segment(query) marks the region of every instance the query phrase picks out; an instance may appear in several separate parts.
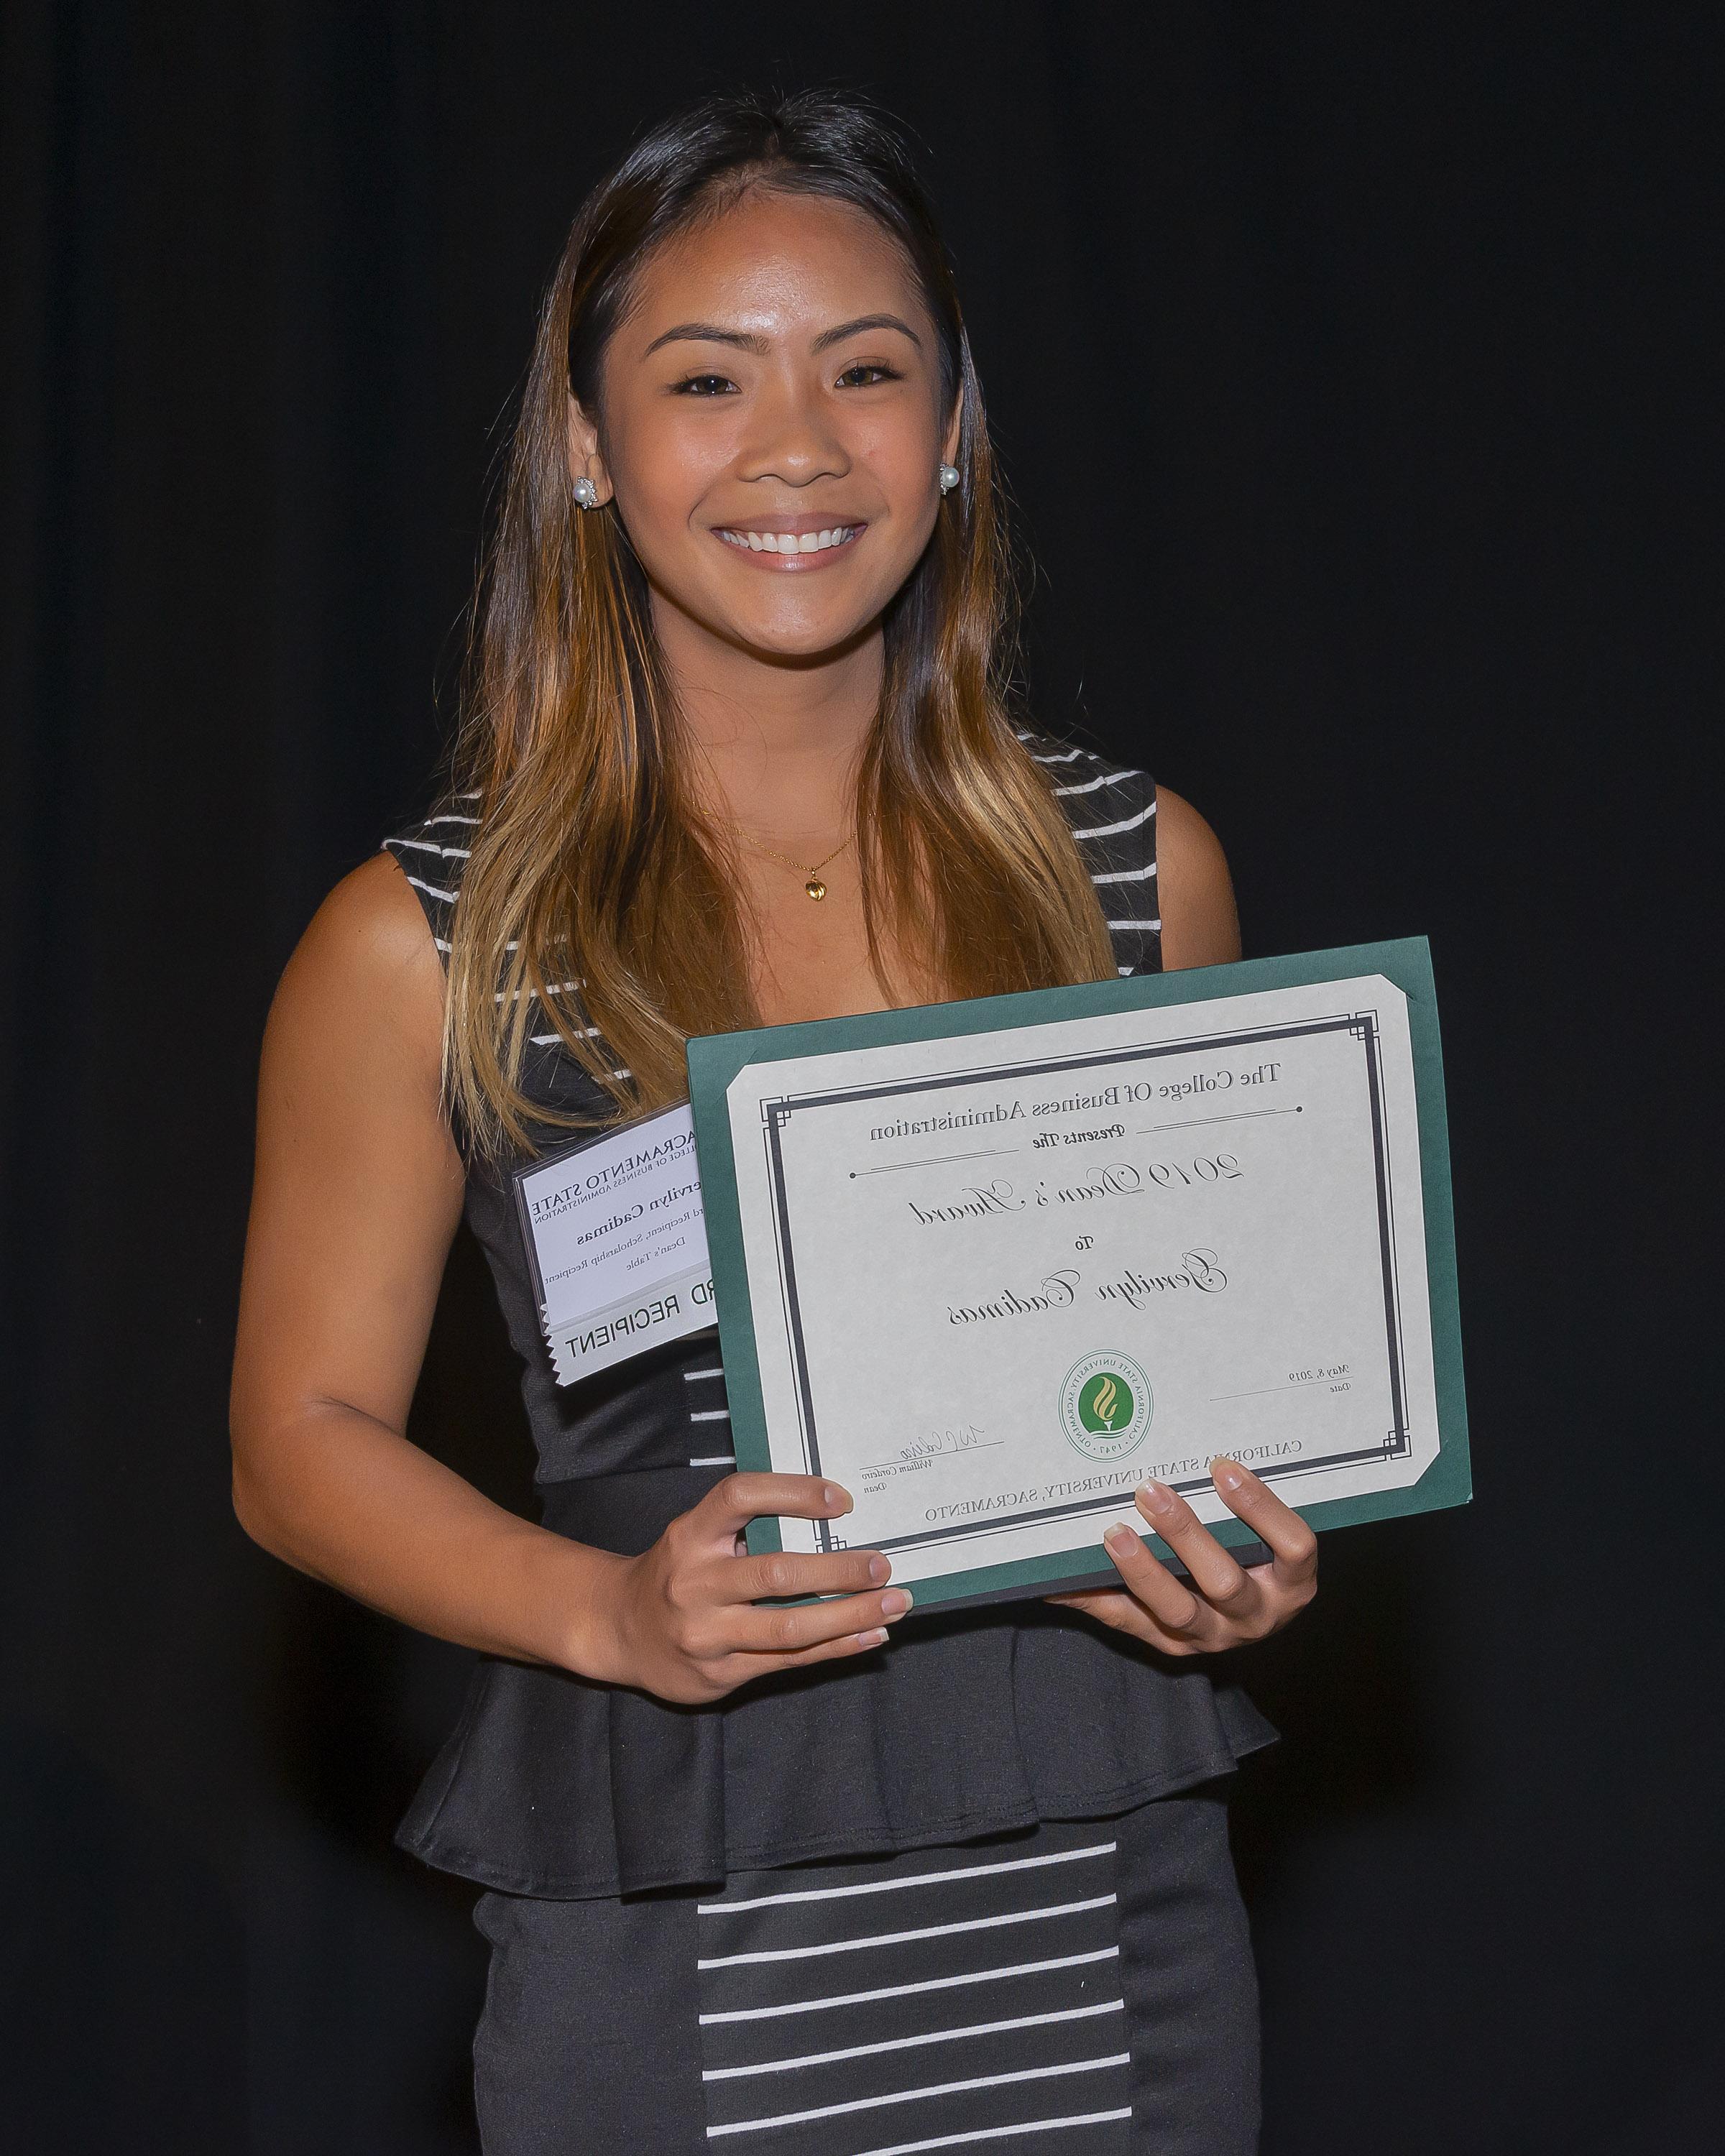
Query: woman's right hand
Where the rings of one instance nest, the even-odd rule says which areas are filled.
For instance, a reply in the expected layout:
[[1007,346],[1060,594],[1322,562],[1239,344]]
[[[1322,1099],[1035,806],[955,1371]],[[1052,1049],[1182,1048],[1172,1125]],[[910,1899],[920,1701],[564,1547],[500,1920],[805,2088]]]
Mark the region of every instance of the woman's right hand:
[[[637,1558],[617,1559],[598,1575],[581,1652],[572,1659],[583,1674],[640,1689],[673,1703],[699,1704],[718,1699],[757,1677],[864,1652],[886,1642],[887,1626],[911,1606],[908,1591],[888,1587],[891,1563],[879,1551],[844,1550],[828,1554],[746,1553],[742,1533],[748,1521],[767,1514],[822,1520],[849,1512],[852,1500],[838,1485],[812,1476],[737,1472],[723,1479],[693,1508],[673,1520],[650,1548]],[[834,1597],[788,1607],[757,1607],[761,1597]]]

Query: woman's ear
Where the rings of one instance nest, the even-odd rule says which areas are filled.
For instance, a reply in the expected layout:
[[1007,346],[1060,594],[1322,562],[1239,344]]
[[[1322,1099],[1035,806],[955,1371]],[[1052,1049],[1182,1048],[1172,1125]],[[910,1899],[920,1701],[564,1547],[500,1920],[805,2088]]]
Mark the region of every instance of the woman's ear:
[[957,467],[961,443],[963,405],[962,392],[955,402],[942,454],[942,461]]
[[586,415],[572,393],[568,398],[568,458],[571,480],[590,479],[597,490],[599,505],[609,501],[614,491],[599,446],[597,429]]

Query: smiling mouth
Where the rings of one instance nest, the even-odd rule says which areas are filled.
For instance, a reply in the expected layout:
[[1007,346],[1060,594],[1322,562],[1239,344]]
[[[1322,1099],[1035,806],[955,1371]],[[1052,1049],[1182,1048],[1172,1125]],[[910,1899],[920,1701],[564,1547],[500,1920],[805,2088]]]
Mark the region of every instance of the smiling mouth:
[[834,552],[854,542],[866,527],[864,523],[842,524],[799,532],[765,530],[751,527],[714,527],[716,537],[740,551],[783,557],[801,557]]

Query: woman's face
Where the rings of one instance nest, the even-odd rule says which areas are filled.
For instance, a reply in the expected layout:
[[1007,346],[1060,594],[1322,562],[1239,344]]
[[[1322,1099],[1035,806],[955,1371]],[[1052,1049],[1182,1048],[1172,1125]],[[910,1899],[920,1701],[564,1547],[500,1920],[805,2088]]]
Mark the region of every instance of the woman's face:
[[643,270],[634,307],[612,336],[602,364],[603,443],[579,407],[571,404],[572,464],[615,504],[656,598],[695,629],[771,657],[813,657],[845,647],[875,621],[919,559],[941,509],[937,468],[957,454],[957,413],[942,411],[936,333],[910,270],[887,236],[865,215],[841,203],[761,192],[653,254]]

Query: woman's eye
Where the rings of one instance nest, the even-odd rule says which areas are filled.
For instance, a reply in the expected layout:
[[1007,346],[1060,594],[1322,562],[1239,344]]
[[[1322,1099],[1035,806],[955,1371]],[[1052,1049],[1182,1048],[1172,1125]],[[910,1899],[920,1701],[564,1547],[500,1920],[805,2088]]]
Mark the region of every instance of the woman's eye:
[[847,370],[838,377],[838,386],[869,387],[877,382],[901,379],[898,371],[883,363],[871,362],[860,362]]
[[707,373],[691,376],[675,385],[676,393],[695,396],[716,396],[730,391],[735,387],[728,379],[716,374]]

